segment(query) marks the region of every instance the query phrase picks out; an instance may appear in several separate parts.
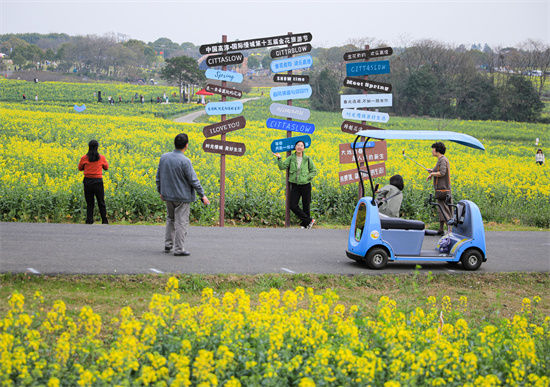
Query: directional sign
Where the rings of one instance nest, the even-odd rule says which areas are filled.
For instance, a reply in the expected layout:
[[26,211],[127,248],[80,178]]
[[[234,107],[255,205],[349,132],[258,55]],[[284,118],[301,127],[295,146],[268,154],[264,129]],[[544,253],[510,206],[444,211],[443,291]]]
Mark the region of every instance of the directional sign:
[[243,110],[243,106],[242,102],[238,101],[234,101],[230,102],[211,102],[206,105],[205,110],[208,115],[215,115],[236,114],[240,114]]
[[287,56],[301,54],[307,52],[311,52],[312,48],[311,44],[307,44],[303,45],[300,45],[289,47],[271,50],[270,54],[272,58],[276,58],[287,57]]
[[376,57],[388,56],[393,54],[393,49],[390,47],[386,47],[380,48],[375,49],[365,50],[350,52],[346,52],[343,57],[344,61],[349,61],[353,60],[366,59]]
[[369,80],[365,80],[360,78],[347,77],[344,79],[343,86],[361,89],[368,91],[378,91],[386,93],[390,93],[392,90],[392,85],[388,83],[378,82]]
[[274,87],[270,89],[270,96],[273,101],[285,100],[300,99],[306,99],[310,97],[312,93],[312,89],[310,85],[298,85],[296,86]]
[[244,155],[246,148],[244,143],[225,141],[210,139],[206,139],[203,143],[203,150],[208,153],[225,154],[229,155],[240,156]]
[[[359,182],[359,173],[356,168],[353,169],[339,172],[339,177],[340,185],[344,185],[352,183]],[[382,177],[386,175],[386,170],[385,163],[380,163],[376,164],[369,165],[370,173],[372,178]],[[364,173],[361,178],[364,180],[368,180],[368,173]],[[366,172],[367,172],[367,168],[365,167],[360,168]]]
[[[356,144],[356,149],[357,157],[359,162],[365,162],[365,155],[366,154],[368,162],[378,162],[387,160],[387,145],[386,141],[369,141],[365,149],[365,154],[363,153],[363,143],[359,144]],[[356,161],[352,147],[353,143],[346,143],[342,144],[339,144],[339,160],[340,164],[355,163]]]
[[357,123],[350,121],[344,121],[341,126],[341,131],[346,133],[355,134],[360,131],[365,130],[383,130],[383,129],[375,127],[368,125]]
[[389,121],[389,114],[376,112],[366,111],[351,109],[344,109],[342,112],[342,117],[345,119],[350,119],[362,121],[380,122],[385,123]]
[[243,115],[238,117],[227,120],[207,126],[203,128],[203,132],[204,136],[208,138],[244,128],[246,125],[246,121]]
[[312,33],[299,33],[301,34],[286,35],[270,37],[221,43],[208,44],[199,46],[199,52],[204,55],[206,54],[217,53],[250,49],[258,49],[268,47],[296,44],[307,43],[312,40]]
[[243,80],[243,75],[235,72],[225,71],[220,70],[208,69],[205,73],[206,78],[210,79],[214,79],[216,80],[233,82],[237,83],[241,83]]
[[341,103],[341,108],[351,108],[374,107],[383,107],[392,106],[392,94],[353,94],[351,95],[340,95]]
[[292,106],[275,103],[270,105],[270,111],[272,115],[279,116],[296,119],[304,121],[308,120],[310,116],[310,112],[309,109]]
[[79,112],[83,112],[86,108],[86,105],[84,104],[81,106],[79,106],[75,104],[74,107],[75,111]]
[[302,69],[311,67],[313,63],[312,55],[305,55],[292,58],[280,59],[272,61],[270,66],[273,73],[277,73],[294,70]]
[[275,74],[273,78],[274,83],[275,82],[297,83],[300,83],[305,84],[309,83],[309,76],[307,75],[291,75],[279,74]]
[[242,91],[235,89],[226,88],[221,86],[211,84],[207,84],[205,88],[206,91],[209,92],[222,95],[224,96],[228,96],[234,98],[241,98],[242,96]]
[[287,138],[280,139],[276,140],[271,143],[271,149],[273,153],[283,152],[287,151],[291,151],[295,149],[295,146],[298,141],[303,141],[307,149],[311,144],[311,139],[309,135],[302,135],[304,136],[299,136]]
[[296,132],[311,134],[315,131],[315,125],[313,124],[302,122],[293,121],[277,119],[272,118],[268,118],[266,124],[267,127],[270,128]]
[[241,53],[231,53],[233,54],[213,55],[206,57],[206,64],[210,67],[214,67],[218,66],[238,64],[243,63],[244,59],[244,55]]
[[346,63],[346,76],[359,76],[375,74],[383,74],[390,73],[390,64],[388,60],[383,61],[366,62]]

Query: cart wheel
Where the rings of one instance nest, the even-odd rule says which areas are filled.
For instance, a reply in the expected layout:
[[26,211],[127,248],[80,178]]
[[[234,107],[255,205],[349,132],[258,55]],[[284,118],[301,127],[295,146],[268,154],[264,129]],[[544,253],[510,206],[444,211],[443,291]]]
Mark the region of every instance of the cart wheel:
[[481,265],[482,261],[482,254],[478,250],[471,248],[462,253],[461,260],[464,269],[470,271],[474,271],[478,269]]
[[368,253],[365,258],[365,262],[370,269],[378,270],[383,269],[386,265],[388,261],[388,255],[385,249],[381,248],[372,248]]

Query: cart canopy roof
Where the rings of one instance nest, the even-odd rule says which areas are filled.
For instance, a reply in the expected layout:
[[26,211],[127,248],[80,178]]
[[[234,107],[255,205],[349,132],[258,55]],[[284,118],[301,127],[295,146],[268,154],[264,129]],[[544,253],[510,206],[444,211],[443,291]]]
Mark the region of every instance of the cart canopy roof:
[[426,131],[392,130],[364,130],[356,133],[359,136],[363,136],[368,138],[385,140],[388,139],[415,140],[425,140],[448,141],[452,141],[460,144],[466,146],[481,150],[485,150],[485,149],[481,142],[472,136],[461,133],[446,131]]

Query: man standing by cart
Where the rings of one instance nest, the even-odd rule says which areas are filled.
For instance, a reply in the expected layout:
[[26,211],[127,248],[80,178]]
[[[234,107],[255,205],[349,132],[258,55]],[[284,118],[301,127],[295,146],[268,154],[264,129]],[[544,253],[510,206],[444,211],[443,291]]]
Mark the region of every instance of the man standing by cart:
[[204,191],[189,159],[184,154],[188,147],[188,136],[184,132],[176,136],[174,141],[175,149],[171,152],[163,154],[160,159],[156,177],[157,190],[162,200],[166,202],[167,213],[165,237],[165,252],[168,253],[174,248],[174,256],[187,256],[191,254],[184,249],[184,243],[189,223],[190,205],[195,199],[195,191],[205,206],[210,204],[209,199],[205,196]]

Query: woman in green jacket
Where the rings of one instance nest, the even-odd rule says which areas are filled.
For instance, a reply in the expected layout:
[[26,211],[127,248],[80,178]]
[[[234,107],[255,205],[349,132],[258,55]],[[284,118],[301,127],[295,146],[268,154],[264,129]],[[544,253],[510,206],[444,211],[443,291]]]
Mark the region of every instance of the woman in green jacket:
[[[291,210],[300,220],[302,229],[306,228],[309,229],[314,225],[315,221],[310,215],[311,191],[311,180],[318,173],[311,158],[304,154],[305,145],[303,141],[298,141],[295,146],[295,152],[283,161],[279,153],[274,153],[278,161],[278,166],[280,170],[284,170],[288,169],[290,186],[289,205]],[[299,207],[300,197],[302,200],[302,205],[303,209]]]

